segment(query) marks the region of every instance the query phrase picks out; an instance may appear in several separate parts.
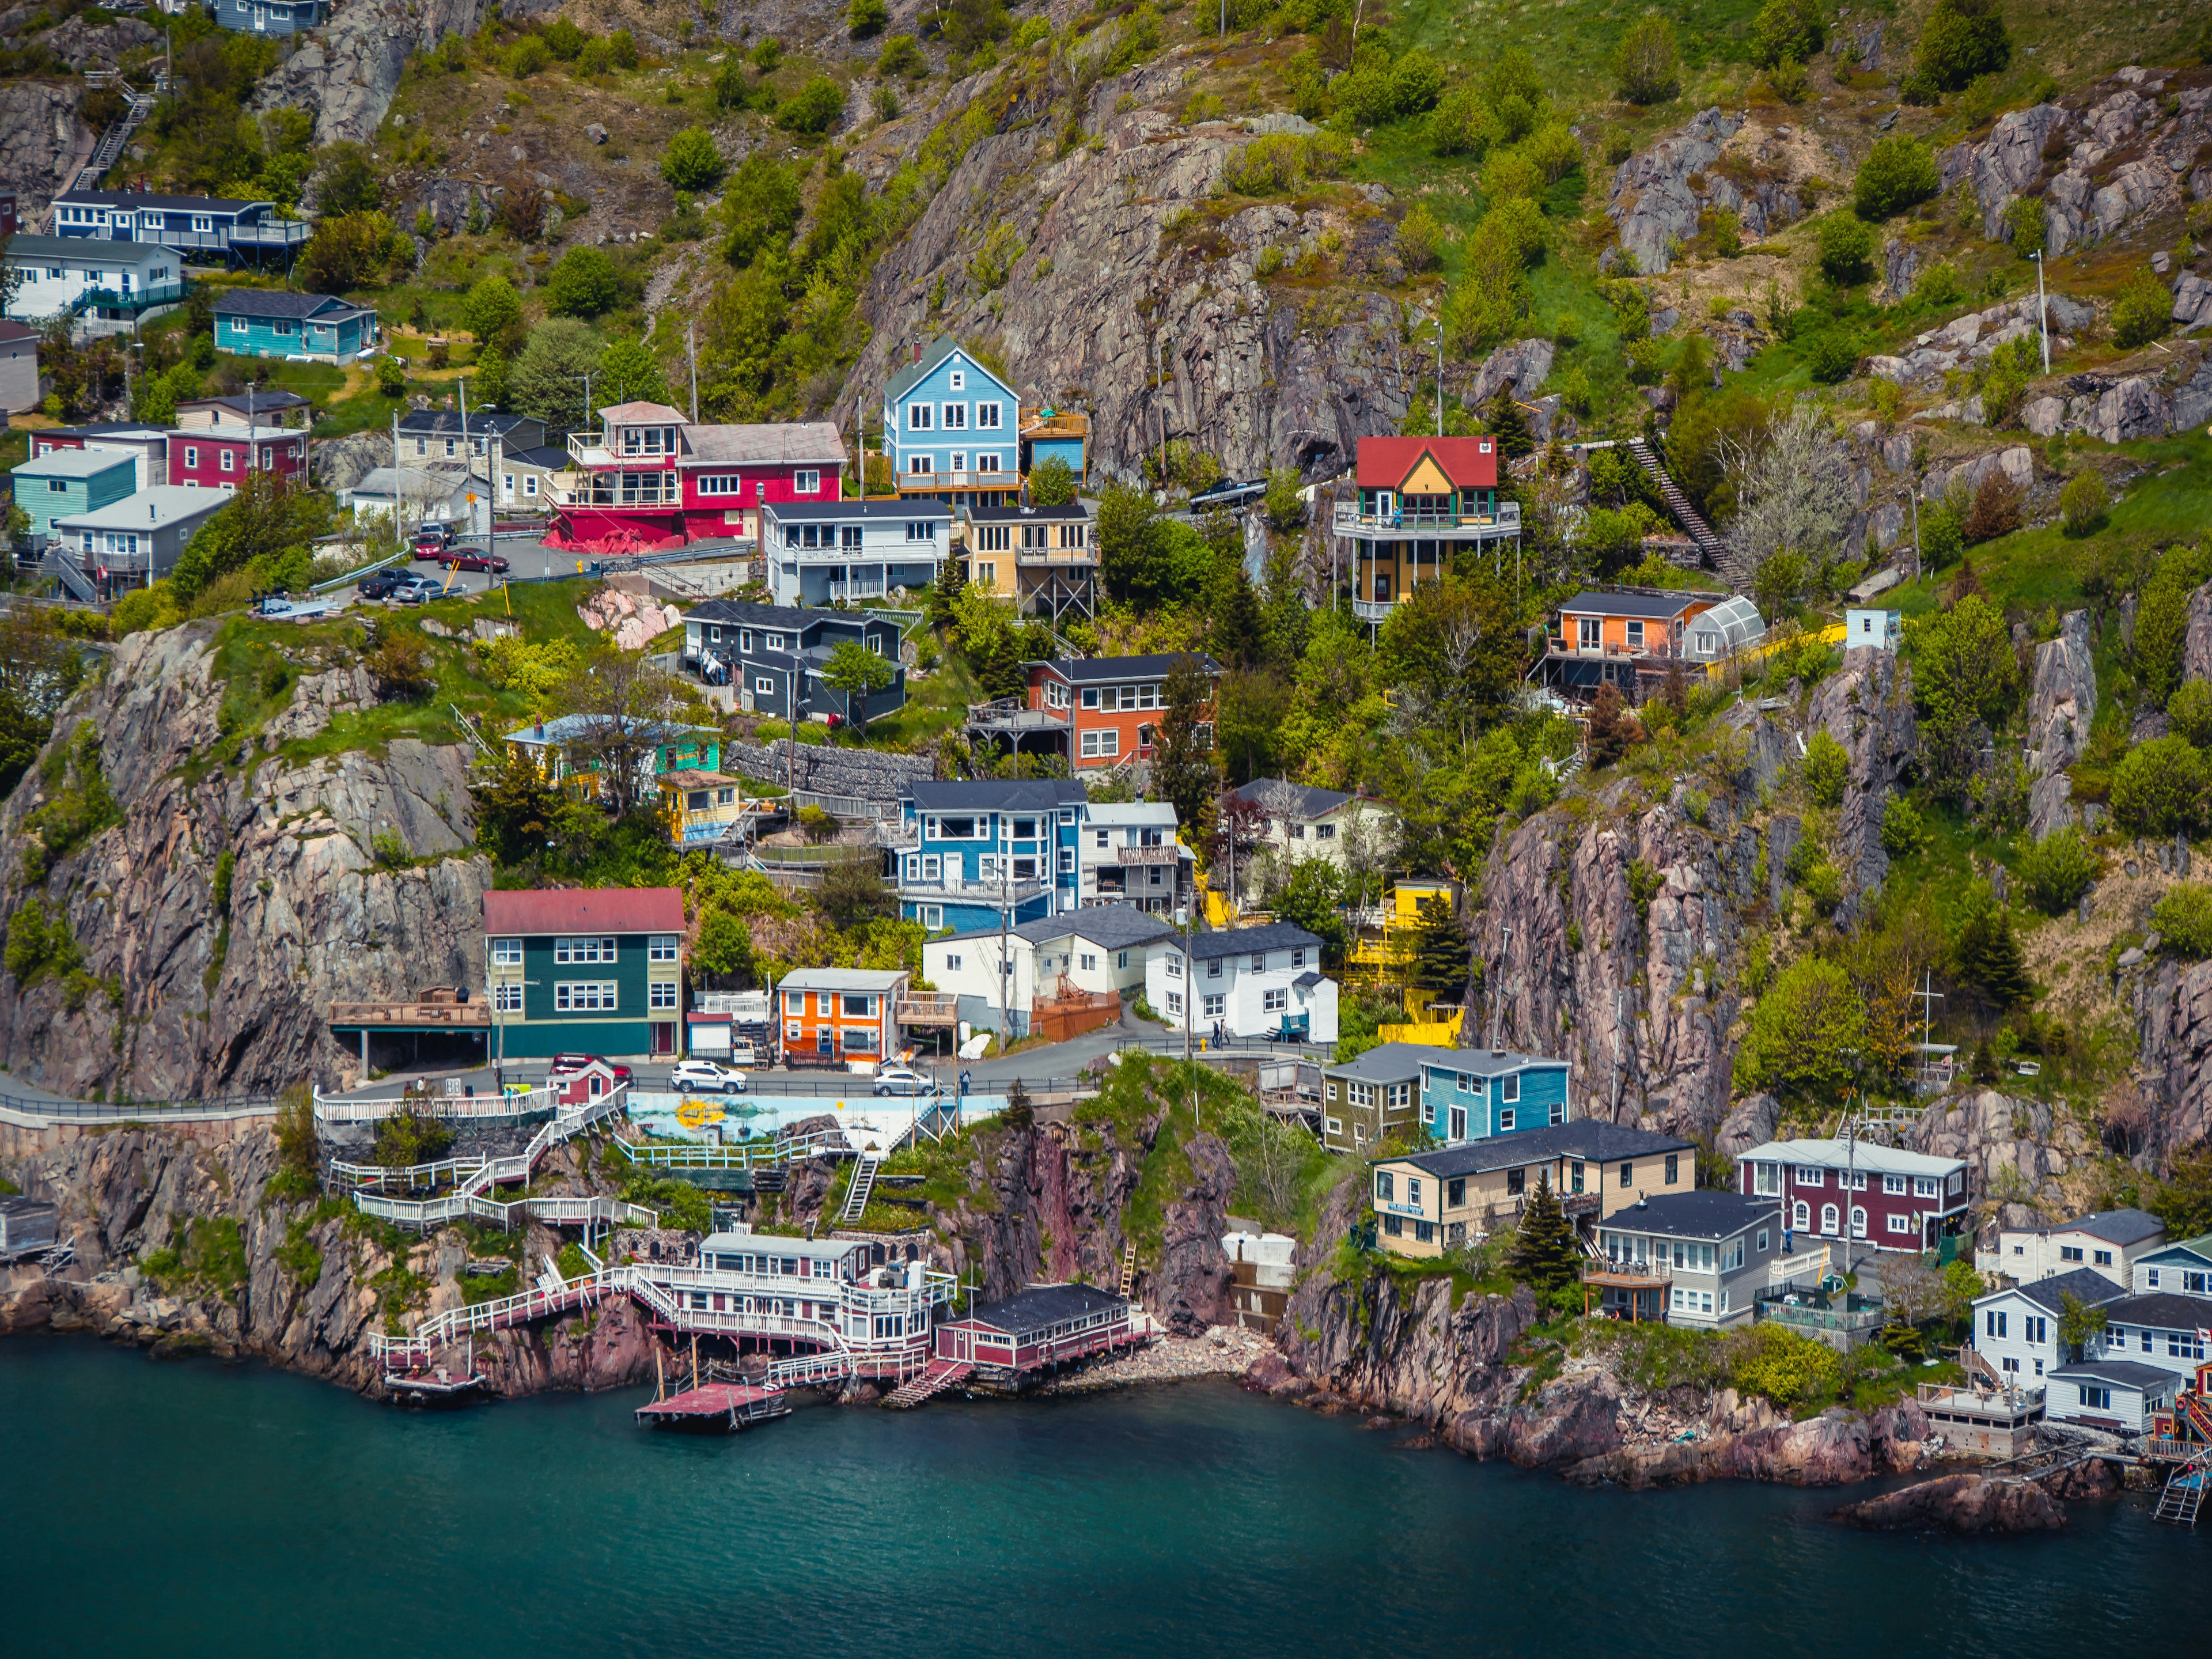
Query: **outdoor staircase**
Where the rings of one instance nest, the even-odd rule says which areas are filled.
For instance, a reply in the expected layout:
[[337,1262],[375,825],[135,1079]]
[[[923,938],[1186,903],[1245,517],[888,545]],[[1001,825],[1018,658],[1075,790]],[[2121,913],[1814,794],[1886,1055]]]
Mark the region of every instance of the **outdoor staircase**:
[[1631,438],[1628,446],[1632,455],[1659,490],[1676,520],[1715,569],[1737,591],[1747,590],[1754,571],[1731,543],[1714,532],[1667,472],[1658,457],[1644,437]]
[[137,129],[151,116],[156,101],[152,94],[137,92],[117,75],[94,71],[84,77],[91,85],[113,84],[126,100],[125,116],[103,135],[88,164],[77,173],[73,187],[80,191],[97,189],[104,175],[119,158]]
[[865,1212],[875,1177],[883,1160],[877,1154],[863,1153],[856,1165],[843,1210],[841,1213],[841,1222],[850,1223],[857,1221]]
[[1130,1297],[1133,1287],[1136,1262],[1136,1248],[1133,1241],[1125,1243],[1118,1286],[1118,1294],[1125,1299]]
[[911,1409],[964,1379],[973,1372],[971,1364],[934,1359],[921,1375],[907,1380],[884,1399],[884,1405],[894,1409]]
[[2208,1479],[2212,1479],[2212,1475],[2201,1462],[2175,1468],[2160,1492],[2153,1519],[2176,1525],[2193,1526],[2197,1521]]
[[69,598],[81,603],[96,605],[103,603],[95,585],[66,549],[58,544],[47,548],[40,567],[40,574],[55,576]]

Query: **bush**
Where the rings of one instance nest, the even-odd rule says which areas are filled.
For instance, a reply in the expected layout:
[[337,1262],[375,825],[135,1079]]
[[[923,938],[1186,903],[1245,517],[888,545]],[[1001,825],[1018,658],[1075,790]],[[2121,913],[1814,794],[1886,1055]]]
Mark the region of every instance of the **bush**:
[[1802,769],[1810,795],[1818,806],[1833,808],[1841,803],[1849,773],[1849,754],[1843,745],[1826,729],[1816,731],[1809,742]]
[[2151,912],[2151,923],[2160,934],[2162,947],[2178,956],[2194,960],[2212,957],[2212,885],[2185,881],[2169,889]]
[[804,137],[818,137],[830,131],[842,113],[843,94],[836,82],[826,76],[817,76],[809,80],[799,91],[778,107],[775,118],[778,126]]
[[1842,1362],[1835,1352],[1821,1341],[1770,1323],[1759,1323],[1723,1339],[1733,1383],[1741,1392],[1763,1395],[1784,1412],[1799,1403],[1832,1394],[1841,1381]]
[[1673,27],[1668,18],[1648,13],[1629,27],[1616,52],[1613,65],[1620,97],[1628,103],[1645,106],[1674,98],[1680,88],[1679,60]]
[[1854,210],[1862,219],[1878,222],[1936,195],[1940,188],[1940,177],[1934,156],[1926,144],[1905,134],[1893,133],[1878,140],[1859,167],[1855,182]]
[[1868,274],[1875,240],[1872,228],[1853,213],[1836,210],[1822,220],[1818,234],[1819,260],[1822,273],[1837,284],[1849,284],[1863,280]]
[[2168,699],[2166,710],[2171,730],[2199,749],[2212,748],[2212,684],[2194,680],[2184,683]]
[[2129,834],[2159,836],[2191,830],[2202,821],[2207,777],[2202,755],[2184,737],[2170,736],[2142,743],[2124,757],[2112,775],[2111,803],[2116,821]]
[[2072,908],[2087,890],[2101,870],[2100,857],[2078,829],[2069,826],[2038,841],[2022,854],[2016,870],[2031,903],[2047,915],[2057,915]]
[[1765,77],[1770,90],[1786,102],[1793,104],[1802,102],[1808,94],[1809,82],[1807,71],[1798,60],[1785,58],[1769,70]]
[[2103,523],[2109,506],[2109,495],[2100,474],[2090,468],[2069,481],[2061,491],[2059,501],[2063,523],[2066,534],[2078,537],[2091,533]]
[[887,39],[876,63],[875,72],[880,77],[899,76],[915,78],[927,75],[928,67],[916,37],[911,34],[901,34]]
[[2039,197],[2021,197],[2014,201],[2005,210],[2002,222],[2005,234],[2019,258],[2025,261],[2045,248],[2047,237],[2047,216],[2043,199]]
[[602,249],[580,246],[571,249],[553,266],[546,279],[548,307],[554,314],[586,319],[597,317],[614,306],[619,295],[619,279],[611,259]]
[[1893,857],[1908,856],[1919,847],[1925,834],[1921,813],[1909,798],[1900,793],[1892,794],[1886,802],[1881,829],[1882,848]]
[[2113,343],[2125,349],[2146,345],[2166,333],[2172,321],[2172,295],[2147,263],[2133,271],[2114,301],[2112,315]]
[[1906,93],[1929,101],[1928,94],[1958,91],[1978,76],[2000,71],[2008,64],[2012,46],[1995,0],[1938,0],[1922,30]]
[[710,190],[721,180],[726,169],[726,163],[711,135],[702,127],[693,126],[682,130],[671,139],[662,156],[659,169],[664,179],[675,189],[692,191]]
[[1801,64],[1822,50],[1826,39],[1819,0],[1767,0],[1757,16],[1754,27],[1754,54],[1760,66],[1771,69],[1786,61]]
[[1516,149],[1493,150],[1482,173],[1482,189],[1493,210],[1498,204],[1512,199],[1541,200],[1547,183],[1537,161]]
[[1431,150],[1440,156],[1481,155],[1490,143],[1489,112],[1474,89],[1462,87],[1443,95],[1431,115],[1428,130]]
[[852,38],[855,40],[869,39],[880,33],[888,23],[889,13],[886,0],[850,0],[847,15],[848,28]]
[[2022,493],[2019,485],[2001,468],[1992,468],[1978,488],[1962,527],[1966,542],[1976,544],[2018,531],[2023,521]]
[[526,79],[546,68],[551,60],[551,53],[544,38],[536,34],[527,34],[516,40],[505,54],[503,67],[511,78],[518,80]]
[[544,28],[543,33],[547,46],[554,58],[563,63],[574,63],[582,52],[588,38],[579,26],[566,17],[559,17]]
[[1441,258],[1444,229],[1424,204],[1416,204],[1397,227],[1393,243],[1401,264],[1408,274],[1416,274],[1437,265]]
[[1827,330],[1814,337],[1807,351],[1808,368],[1814,378],[1823,384],[1834,384],[1849,379],[1856,369],[1860,357],[1856,343],[1844,329],[1838,327]]
[[406,386],[405,370],[400,360],[387,353],[377,360],[375,372],[379,391],[386,396],[395,398],[404,395]]

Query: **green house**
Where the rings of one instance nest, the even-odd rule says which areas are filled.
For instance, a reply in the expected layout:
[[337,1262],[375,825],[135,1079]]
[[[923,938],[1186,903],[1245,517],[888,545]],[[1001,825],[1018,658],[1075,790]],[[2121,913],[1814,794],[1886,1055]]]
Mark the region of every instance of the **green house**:
[[[597,717],[573,714],[508,732],[505,739],[512,757],[531,761],[553,783],[595,771],[595,763],[586,757],[571,760],[568,745],[579,742],[597,728]],[[641,776],[640,783],[649,783],[652,778],[676,771],[715,772],[719,769],[720,734],[714,728],[665,724],[652,733],[656,742],[649,762],[650,776]]]
[[331,296],[238,288],[224,293],[215,304],[215,337],[217,348],[233,355],[307,360],[347,365],[374,346],[378,335],[376,313]]
[[679,889],[494,890],[483,895],[492,1054],[508,1061],[580,1052],[616,1059],[666,1058],[681,1053],[684,906]]
[[137,459],[132,453],[107,449],[53,449],[12,468],[16,501],[27,515],[33,533],[55,536],[61,520],[99,511],[136,493]]

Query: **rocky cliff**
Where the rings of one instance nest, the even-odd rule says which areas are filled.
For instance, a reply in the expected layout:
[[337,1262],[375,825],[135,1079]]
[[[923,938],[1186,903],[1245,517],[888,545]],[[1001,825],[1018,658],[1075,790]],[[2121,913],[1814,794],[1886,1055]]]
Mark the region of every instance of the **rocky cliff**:
[[[314,114],[318,143],[371,140],[385,117],[410,53],[434,49],[447,34],[474,35],[491,8],[487,0],[340,0],[325,27],[304,38],[253,94],[256,108],[294,107]],[[510,0],[501,8],[507,15],[526,17],[558,11],[561,0]]]
[[46,753],[0,811],[0,842],[37,856],[12,860],[0,876],[0,911],[52,930],[55,942],[40,970],[0,980],[0,1062],[22,1079],[76,1098],[96,1090],[147,1099],[275,1091],[304,1080],[343,1081],[358,1065],[328,1034],[329,1003],[480,981],[481,898],[490,867],[471,851],[474,829],[463,752],[407,739],[292,762],[278,747],[317,736],[336,716],[374,702],[374,687],[343,647],[280,645],[251,653],[251,687],[232,686],[220,668],[212,623],[127,638],[108,669],[63,710]]
[[17,191],[17,222],[27,230],[42,224],[52,198],[72,186],[77,171],[89,161],[98,137],[78,116],[83,92],[81,83],[52,84],[36,81],[0,81],[0,182]]

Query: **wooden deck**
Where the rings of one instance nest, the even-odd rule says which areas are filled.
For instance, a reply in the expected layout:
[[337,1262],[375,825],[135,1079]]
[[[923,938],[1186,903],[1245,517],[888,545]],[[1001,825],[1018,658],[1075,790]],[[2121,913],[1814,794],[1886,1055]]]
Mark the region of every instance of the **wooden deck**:
[[750,1424],[787,1414],[791,1409],[784,1390],[747,1382],[707,1382],[638,1407],[635,1415],[640,1423],[660,1426],[736,1431]]

